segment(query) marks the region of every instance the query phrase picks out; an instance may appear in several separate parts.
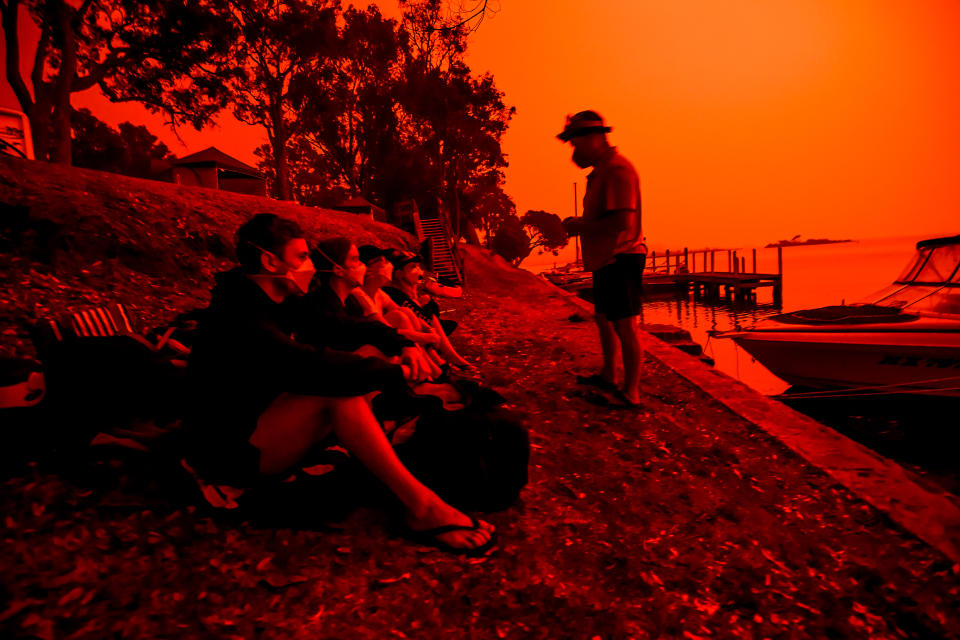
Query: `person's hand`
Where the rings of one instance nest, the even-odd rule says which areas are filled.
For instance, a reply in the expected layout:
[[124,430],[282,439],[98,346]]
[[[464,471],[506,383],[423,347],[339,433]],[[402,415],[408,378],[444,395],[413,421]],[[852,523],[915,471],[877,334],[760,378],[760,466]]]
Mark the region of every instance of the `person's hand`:
[[582,218],[570,216],[562,220],[561,224],[569,236],[573,237],[581,234]]
[[422,351],[414,347],[404,347],[401,353],[401,365],[405,367],[410,371],[410,375],[406,377],[409,381],[418,382],[428,379],[430,370],[430,365]]

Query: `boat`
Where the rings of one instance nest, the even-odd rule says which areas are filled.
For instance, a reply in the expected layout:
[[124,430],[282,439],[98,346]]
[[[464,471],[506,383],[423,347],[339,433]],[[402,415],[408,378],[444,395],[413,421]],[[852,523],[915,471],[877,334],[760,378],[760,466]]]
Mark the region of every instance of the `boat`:
[[791,312],[770,317],[747,329],[716,333],[714,337],[729,338],[778,377],[795,386],[817,390],[853,390],[859,394],[922,394],[960,397],[960,235],[921,241],[906,268],[892,284],[861,302]]

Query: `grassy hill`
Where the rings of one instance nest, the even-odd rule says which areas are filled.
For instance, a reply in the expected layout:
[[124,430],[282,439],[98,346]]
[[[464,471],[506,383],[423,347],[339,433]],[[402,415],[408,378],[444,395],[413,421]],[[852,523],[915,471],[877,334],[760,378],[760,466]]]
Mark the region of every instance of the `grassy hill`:
[[314,208],[276,200],[125,177],[113,174],[0,156],[0,355],[31,354],[27,328],[38,318],[116,299],[128,303],[148,327],[164,321],[182,311],[206,304],[213,274],[233,264],[233,236],[237,228],[254,213],[270,212],[298,219],[312,241],[333,236],[348,236],[360,244],[414,248],[414,237],[392,226],[347,213]]

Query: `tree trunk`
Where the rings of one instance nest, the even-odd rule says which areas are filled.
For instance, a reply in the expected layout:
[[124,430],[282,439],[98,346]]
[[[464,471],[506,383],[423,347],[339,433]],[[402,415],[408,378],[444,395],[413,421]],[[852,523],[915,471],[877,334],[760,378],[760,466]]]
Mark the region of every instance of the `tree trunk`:
[[478,232],[474,224],[467,218],[464,222],[463,236],[467,243],[480,247],[481,245]]
[[277,193],[280,200],[288,201],[292,200],[292,191],[289,176],[289,171],[286,145],[285,142],[280,142],[274,149],[274,165],[277,182]]
[[49,105],[38,102],[26,113],[30,122],[31,131],[35,157],[38,160],[47,160],[50,149],[50,135],[51,125]]
[[288,157],[286,145],[289,137],[284,124],[282,107],[278,105],[279,100],[274,100],[274,106],[271,112],[274,136],[270,136],[273,152],[274,166],[277,185],[277,196],[280,200],[288,201],[293,199],[289,176]]
[[71,119],[72,111],[70,100],[73,79],[77,71],[76,43],[73,25],[73,9],[62,0],[58,3],[56,25],[60,37],[54,40],[61,42],[61,62],[54,85],[52,117],[53,137],[52,161],[67,165],[71,164]]

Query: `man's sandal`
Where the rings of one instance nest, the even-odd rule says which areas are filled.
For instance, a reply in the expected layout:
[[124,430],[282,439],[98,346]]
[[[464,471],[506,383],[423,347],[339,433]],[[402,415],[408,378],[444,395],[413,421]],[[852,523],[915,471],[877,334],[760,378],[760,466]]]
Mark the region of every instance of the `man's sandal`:
[[420,531],[415,531],[407,527],[404,535],[410,540],[420,545],[431,546],[449,553],[474,557],[486,556],[495,543],[495,532],[491,533],[490,539],[485,543],[476,547],[457,547],[449,544],[440,539],[439,536],[456,531],[481,531],[481,525],[477,519],[471,517],[471,525],[444,525]]
[[593,374],[588,376],[577,375],[576,380],[578,384],[592,386],[608,392],[612,392],[618,389],[615,383],[609,381],[598,374]]
[[617,388],[612,393],[614,401],[609,404],[610,408],[625,410],[641,411],[646,409],[645,405],[639,402],[634,402],[627,397],[621,389]]

